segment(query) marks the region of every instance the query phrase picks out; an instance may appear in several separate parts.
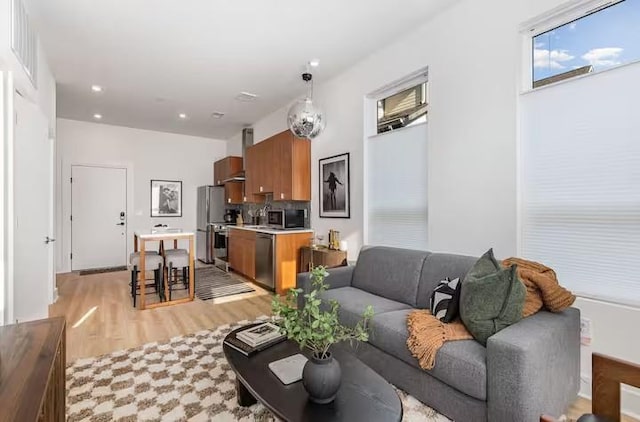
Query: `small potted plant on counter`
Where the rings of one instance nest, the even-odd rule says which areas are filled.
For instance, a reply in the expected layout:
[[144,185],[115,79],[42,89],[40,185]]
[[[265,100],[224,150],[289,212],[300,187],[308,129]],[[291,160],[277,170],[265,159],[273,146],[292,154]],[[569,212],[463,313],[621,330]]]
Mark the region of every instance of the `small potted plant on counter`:
[[329,349],[334,344],[345,341],[368,341],[368,324],[373,314],[372,306],[367,306],[360,321],[353,327],[348,327],[339,323],[338,318],[339,303],[334,300],[323,306],[321,296],[329,287],[324,281],[328,274],[325,267],[319,266],[312,269],[310,273],[312,284],[312,290],[304,295],[304,305],[301,309],[297,308],[297,297],[303,293],[302,289],[290,289],[283,301],[276,295],[272,302],[273,313],[282,332],[289,339],[298,343],[301,349],[308,348],[311,352],[311,357],[304,366],[302,378],[303,384],[312,402],[323,404],[329,403],[334,400],[341,383],[341,370],[338,361],[334,359]]

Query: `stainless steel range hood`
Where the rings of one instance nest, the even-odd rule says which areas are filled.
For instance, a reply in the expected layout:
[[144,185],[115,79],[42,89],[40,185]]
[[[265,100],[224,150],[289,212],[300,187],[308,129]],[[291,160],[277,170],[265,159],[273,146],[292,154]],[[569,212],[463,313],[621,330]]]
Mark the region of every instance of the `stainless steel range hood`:
[[[244,161],[246,155],[246,149],[253,145],[253,128],[244,128],[242,131],[242,156]],[[241,182],[245,181],[245,175],[244,170],[240,172],[227,179],[223,180],[223,183],[232,182]]]
[[246,156],[246,149],[254,144],[254,133],[253,128],[244,128],[242,131],[242,154],[243,160]]

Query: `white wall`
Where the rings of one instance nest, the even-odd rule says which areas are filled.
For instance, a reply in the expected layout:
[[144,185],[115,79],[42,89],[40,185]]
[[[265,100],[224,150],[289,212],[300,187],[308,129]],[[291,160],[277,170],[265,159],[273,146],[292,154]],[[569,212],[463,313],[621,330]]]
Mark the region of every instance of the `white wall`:
[[[315,98],[324,109],[328,121],[326,131],[312,142],[312,175],[313,209],[312,227],[320,231],[336,228],[349,242],[349,257],[355,258],[363,240],[363,103],[366,95],[425,66],[429,67],[430,91],[429,156],[429,236],[432,249],[479,255],[492,245],[498,254],[506,255],[516,253],[516,235],[516,74],[519,40],[516,29],[520,21],[518,2],[478,2],[466,1],[454,6],[406,37],[379,51],[332,80],[315,86]],[[352,152],[352,216],[350,220],[318,219],[317,214],[318,159],[345,152]],[[286,106],[254,124],[254,138],[259,141],[286,128]],[[494,19],[496,10],[500,10],[500,19]],[[447,34],[446,43],[442,43],[443,33]]]
[[[127,201],[129,252],[132,248],[133,230],[149,228],[160,223],[175,227],[196,230],[196,188],[201,185],[211,184],[213,180],[213,162],[228,155],[226,141],[77,121],[58,119],[58,162],[60,169],[60,188],[58,197],[60,216],[58,223],[60,244],[57,265],[58,272],[70,272],[71,206],[71,166],[75,164],[117,166],[127,167],[128,189]],[[150,218],[150,179],[182,180],[183,199],[183,218]]]
[[[492,246],[501,257],[517,255],[517,144],[518,88],[520,84],[521,40],[518,30],[521,24],[564,3],[560,0],[529,1],[525,0],[465,0],[457,3],[410,34],[370,56],[330,81],[316,81],[315,98],[324,109],[327,119],[326,131],[312,142],[312,228],[322,232],[335,228],[349,241],[349,259],[355,259],[363,238],[363,103],[366,95],[425,66],[429,67],[430,92],[428,169],[429,173],[429,240],[432,250],[479,255]],[[576,304],[594,326],[593,347],[583,349],[582,374],[590,377],[590,353],[596,351],[640,362],[640,337],[629,335],[640,320],[640,310],[594,301],[579,300]],[[318,219],[318,158],[351,151],[352,193],[352,219]],[[285,129],[288,105],[254,123],[254,137],[256,142]],[[640,414],[640,396],[625,399],[625,407]],[[583,385],[582,392],[588,394],[588,385]],[[608,325],[614,321],[625,321],[617,325]]]
[[[0,107],[0,138],[2,138],[2,162],[0,166],[0,201],[3,211],[0,215],[2,222],[0,230],[0,238],[3,242],[0,253],[2,260],[0,271],[0,325],[13,319],[13,283],[14,279],[13,268],[14,263],[13,226],[15,222],[13,218],[13,178],[14,170],[24,166],[29,166],[33,163],[14,161],[12,154],[13,106],[13,100],[14,92],[10,88],[19,91],[21,95],[38,106],[47,119],[51,138],[55,140],[56,123],[56,82],[49,68],[44,51],[38,45],[38,71],[36,76],[38,88],[34,87],[11,49],[11,0],[0,0],[0,70],[4,75],[4,91],[0,97],[3,107]],[[44,289],[48,289],[47,280],[42,280]],[[43,213],[43,218],[48,217]],[[53,232],[49,235],[55,236]],[[55,150],[55,141],[53,146]]]

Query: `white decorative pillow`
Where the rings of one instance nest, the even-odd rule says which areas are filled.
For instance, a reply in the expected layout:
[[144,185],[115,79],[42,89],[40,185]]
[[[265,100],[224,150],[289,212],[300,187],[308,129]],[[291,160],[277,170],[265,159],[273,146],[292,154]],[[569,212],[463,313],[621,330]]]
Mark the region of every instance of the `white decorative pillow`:
[[453,321],[458,315],[461,282],[459,278],[451,280],[447,277],[446,279],[440,282],[433,292],[430,299],[430,311],[434,316],[443,322],[448,323]]

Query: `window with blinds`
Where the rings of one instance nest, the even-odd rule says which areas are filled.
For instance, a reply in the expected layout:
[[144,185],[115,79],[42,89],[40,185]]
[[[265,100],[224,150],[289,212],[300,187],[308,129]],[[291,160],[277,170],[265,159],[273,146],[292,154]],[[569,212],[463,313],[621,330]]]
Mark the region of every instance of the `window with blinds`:
[[378,134],[426,121],[427,109],[428,104],[427,99],[427,82],[424,82],[410,88],[382,99],[377,102],[377,132]]
[[370,137],[368,141],[368,244],[424,250],[428,249],[427,226],[428,221],[427,202],[427,124],[421,124],[398,131]]
[[37,88],[38,50],[38,41],[36,33],[31,23],[23,3],[21,0],[13,0],[12,5],[12,28],[11,32],[12,48],[17,58],[22,65],[24,70],[31,80],[35,88]]
[[640,125],[637,102],[640,97],[640,64],[636,63],[530,92],[521,96],[521,131],[522,213],[521,254],[526,258],[541,262],[555,269],[562,284],[579,295],[633,305],[640,305]]

